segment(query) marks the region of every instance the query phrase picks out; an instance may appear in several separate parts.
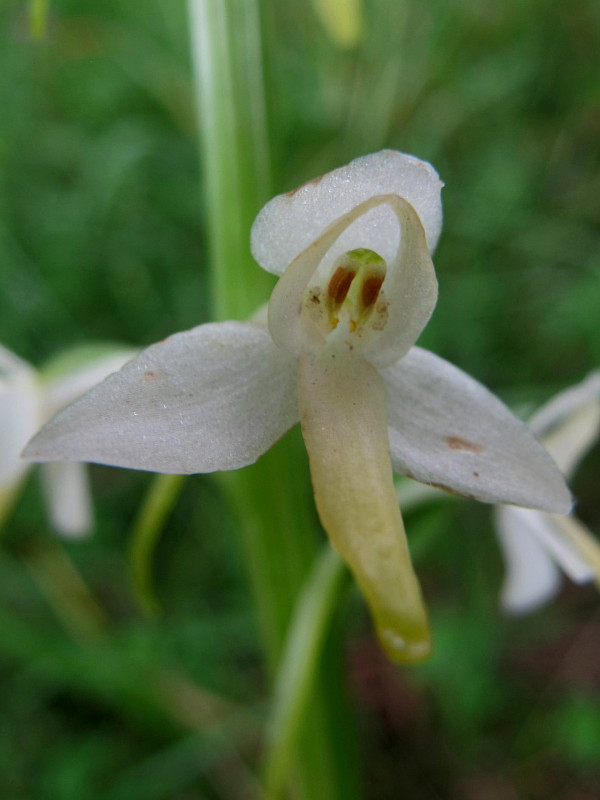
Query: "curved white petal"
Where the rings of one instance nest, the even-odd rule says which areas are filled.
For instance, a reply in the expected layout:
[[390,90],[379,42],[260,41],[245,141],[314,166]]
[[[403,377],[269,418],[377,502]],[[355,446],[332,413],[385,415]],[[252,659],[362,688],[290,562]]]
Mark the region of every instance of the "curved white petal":
[[591,531],[572,514],[568,515],[548,515],[556,535],[567,549],[569,557],[561,560],[560,553],[557,557],[566,573],[576,582],[581,583],[594,579],[600,586],[600,544]]
[[[269,326],[273,339],[279,346],[296,355],[305,350],[322,345],[326,338],[318,323],[305,314],[303,302],[304,294],[312,277],[317,270],[322,271],[323,261],[354,224],[375,211],[384,211],[394,217],[396,229],[403,234],[396,238],[398,246],[389,259],[382,289],[385,299],[386,323],[380,328],[376,326],[366,332],[346,333],[346,346],[362,355],[375,366],[388,365],[404,355],[414,343],[431,316],[437,299],[437,282],[434,269],[424,238],[423,228],[415,211],[405,200],[394,195],[376,195],[351,209],[347,214],[338,219],[287,268],[273,291],[268,310]],[[367,248],[373,243],[362,239],[361,248]]]
[[190,473],[234,469],[252,463],[298,420],[294,362],[274,345],[267,330],[262,326],[238,321],[203,325],[176,335],[150,347],[58,415],[32,440],[25,453],[26,457],[39,461],[60,460],[87,461],[166,473]]
[[92,504],[86,465],[75,462],[53,462],[40,465],[43,484],[49,516],[53,526],[58,532],[68,538],[79,538],[85,536],[91,530],[93,519]]
[[398,363],[381,371],[387,391],[390,444],[394,468],[401,474],[487,502],[507,503],[565,514],[571,508],[571,498],[562,476],[552,460],[523,423],[513,416],[503,403],[479,383],[448,362],[416,346]]
[[[361,203],[376,195],[396,194],[405,199],[416,211],[425,230],[428,246],[431,251],[435,248],[441,228],[442,214],[440,193],[443,185],[437,173],[431,165],[412,156],[390,150],[385,150],[378,153],[367,155],[310,182],[291,192],[275,197],[261,210],[252,227],[251,240],[252,253],[261,266],[272,273],[280,275],[294,259],[321,236],[329,225]],[[399,238],[398,226],[393,214],[385,209],[375,209],[359,219],[341,236],[328,256],[332,263],[340,254],[359,247],[369,247],[389,262],[397,251]]]
[[75,400],[109,375],[117,371],[136,354],[136,350],[122,349],[91,360],[75,369],[45,382],[43,386],[44,412],[47,419]]
[[5,348],[0,346],[0,488],[9,489],[22,475],[28,466],[20,457],[21,450],[40,423],[40,394],[35,371],[24,361],[18,358]]
[[600,370],[595,370],[587,375],[585,379],[578,384],[571,386],[552,397],[549,401],[539,408],[531,418],[529,424],[536,434],[542,436],[582,407],[593,401],[600,403]]
[[413,345],[429,320],[437,302],[438,286],[434,267],[428,252],[423,228],[412,206],[401,199],[392,196],[389,201],[401,229],[401,239],[399,248],[392,261],[388,262],[388,268],[382,288],[387,306],[387,323],[381,331],[372,331],[363,351],[364,357],[377,367],[387,366],[404,357]]
[[597,439],[600,426],[600,402],[590,402],[564,420],[554,429],[540,437],[546,449],[552,456],[565,477],[571,477],[579,463]]
[[551,454],[564,475],[570,476],[598,437],[600,430],[600,371],[596,370],[589,375],[579,384],[569,388],[557,395],[535,413],[529,422],[531,429],[542,438],[545,447]]
[[518,614],[531,612],[545,603],[557,593],[561,585],[560,572],[554,560],[531,528],[542,523],[543,512],[519,509],[511,506],[499,506],[494,511],[499,543],[506,561],[506,573],[501,594],[502,607],[508,612]]

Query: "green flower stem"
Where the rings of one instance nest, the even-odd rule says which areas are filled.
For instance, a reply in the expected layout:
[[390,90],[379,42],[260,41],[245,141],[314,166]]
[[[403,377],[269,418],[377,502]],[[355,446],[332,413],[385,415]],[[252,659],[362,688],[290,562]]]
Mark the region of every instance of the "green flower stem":
[[182,489],[186,475],[166,475],[158,474],[154,479],[134,522],[131,539],[131,558],[132,580],[135,595],[142,610],[149,615],[155,614],[160,609],[152,587],[152,558],[158,539],[168,515],[172,509]]
[[[255,265],[249,253],[249,233],[254,216],[271,194],[262,71],[259,6],[256,0],[189,0],[192,46],[196,79],[207,219],[211,251],[214,308],[217,318],[247,318],[268,299],[274,281]],[[270,669],[276,675],[294,606],[317,552],[316,528],[305,457],[297,432],[291,433],[248,469],[222,475],[235,512]],[[353,751],[352,727],[343,691],[341,647],[332,635],[322,653],[311,699],[311,712],[304,721],[294,759],[294,797],[303,800],[350,800],[358,797],[357,760]]]
[[276,683],[269,733],[269,747],[267,752],[265,800],[277,800],[281,797],[299,731],[312,689],[319,658],[325,637],[331,624],[333,613],[348,574],[344,564],[332,547],[326,545],[315,564],[298,599]]
[[206,216],[210,238],[214,312],[217,319],[243,319],[268,299],[274,279],[254,264],[249,252],[249,231],[254,216],[271,194],[269,147],[265,117],[259,19],[257,0],[189,0],[192,48],[195,69],[205,188]]

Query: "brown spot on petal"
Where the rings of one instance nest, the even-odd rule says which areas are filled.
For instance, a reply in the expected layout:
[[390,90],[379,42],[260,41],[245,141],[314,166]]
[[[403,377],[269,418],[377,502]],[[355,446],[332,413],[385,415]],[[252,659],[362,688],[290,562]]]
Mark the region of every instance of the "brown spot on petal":
[[446,443],[450,449],[467,451],[475,453],[479,453],[483,451],[483,447],[475,443],[470,442],[459,437],[454,436],[446,437]]

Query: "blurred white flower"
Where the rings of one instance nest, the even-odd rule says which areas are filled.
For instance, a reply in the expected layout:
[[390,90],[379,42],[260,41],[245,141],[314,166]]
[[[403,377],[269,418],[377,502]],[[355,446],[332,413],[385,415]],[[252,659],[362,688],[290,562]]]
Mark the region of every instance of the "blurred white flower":
[[[70,366],[52,369],[47,378],[7,349],[0,345],[0,525],[8,513],[30,464],[21,458],[21,450],[36,430],[61,409],[108,375],[121,367],[134,354],[129,351],[95,353],[82,361],[82,354],[69,356]],[[85,534],[92,525],[92,512],[85,465],[77,463],[48,463],[41,465],[44,490],[50,519],[56,530],[66,536],[73,537]]]
[[[501,596],[502,605],[508,611],[514,613],[526,613],[540,606],[557,593],[560,587],[560,568],[576,583],[600,581],[600,545],[586,527],[572,514],[563,516],[508,506],[501,506],[495,509],[495,520],[500,544],[506,560],[507,570]],[[541,440],[565,476],[569,479],[600,433],[600,371],[594,371],[581,383],[558,394],[539,410],[530,421],[529,426]]]
[[441,181],[431,165],[391,150],[358,159],[266,204],[252,228],[252,252],[263,268],[280,276],[268,306],[268,327],[259,321],[207,324],[176,335],[143,351],[138,357],[57,416],[31,441],[26,454],[34,460],[84,460],[167,473],[188,473],[235,469],[252,463],[299,419],[307,448],[315,497],[321,521],[333,544],[351,568],[371,608],[381,642],[394,660],[418,660],[430,651],[427,621],[418,582],[413,570],[394,487],[392,470],[488,502],[506,502],[564,513],[570,509],[570,495],[556,466],[524,425],[491,393],[456,367],[414,345],[437,303],[437,284],[430,256],[441,230]]

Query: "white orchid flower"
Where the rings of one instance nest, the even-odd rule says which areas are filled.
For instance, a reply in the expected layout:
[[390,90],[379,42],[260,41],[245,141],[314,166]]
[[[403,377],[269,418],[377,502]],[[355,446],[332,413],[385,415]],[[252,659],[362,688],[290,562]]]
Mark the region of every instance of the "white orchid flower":
[[[573,515],[562,516],[507,506],[495,508],[495,520],[500,544],[506,558],[507,570],[501,596],[502,605],[508,611],[514,613],[528,613],[543,604],[558,592],[561,583],[560,568],[575,582],[583,583],[595,580],[600,583],[600,546],[588,529]],[[558,394],[539,410],[530,421],[530,427],[540,438],[565,476],[569,478],[597,438],[600,431],[600,371],[594,371],[581,383]]]
[[431,165],[392,150],[359,159],[266,204],[252,228],[252,253],[264,269],[281,276],[269,303],[268,327],[255,321],[205,324],[152,346],[49,423],[30,443],[26,455],[37,460],[83,460],[170,473],[198,473],[239,468],[253,462],[300,419],[309,456],[312,481],[320,518],[333,544],[353,572],[371,608],[381,642],[393,660],[421,660],[430,650],[428,627],[418,582],[413,572],[391,470],[489,502],[507,502],[562,513],[570,509],[570,495],[556,466],[523,424],[480,384],[437,356],[413,346],[435,307],[438,286],[430,256],[441,229],[440,179]]
[[[20,485],[30,465],[20,457],[21,450],[35,431],[47,420],[109,374],[120,368],[132,355],[131,351],[107,351],[69,356],[70,366],[55,364],[46,377],[7,349],[0,345],[0,523],[8,512]],[[61,462],[42,464],[42,476],[49,516],[56,530],[66,536],[75,537],[85,534],[91,528],[92,518],[90,497],[85,464]]]

